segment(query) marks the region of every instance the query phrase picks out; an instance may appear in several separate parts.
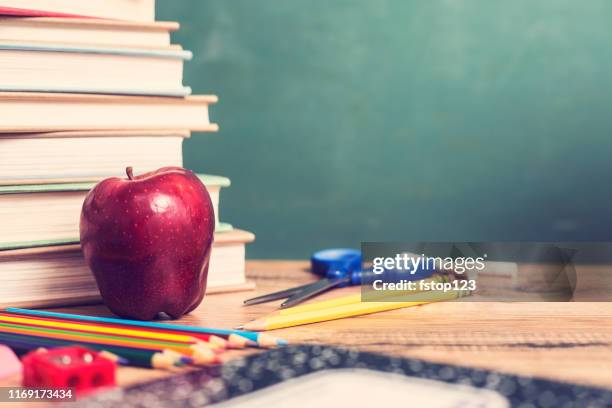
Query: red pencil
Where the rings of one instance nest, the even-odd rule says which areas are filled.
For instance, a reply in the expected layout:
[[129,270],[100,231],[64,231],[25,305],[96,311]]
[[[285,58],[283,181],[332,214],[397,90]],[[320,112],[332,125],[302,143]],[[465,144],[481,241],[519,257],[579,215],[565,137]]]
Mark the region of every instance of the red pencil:
[[[160,333],[176,333],[181,334],[195,338],[205,343],[207,343],[214,348],[243,348],[251,345],[251,341],[243,337],[236,335],[231,335],[226,339],[216,335],[186,331],[167,330],[156,328],[146,328],[146,331]],[[36,316],[35,320],[43,320],[51,322],[61,322],[70,321],[78,324],[83,322],[75,319],[59,318]],[[88,322],[87,324],[92,326],[112,328],[123,329],[127,326],[117,324]],[[30,315],[4,311],[0,312],[0,316],[20,316],[26,318],[30,318],[34,317]],[[127,336],[130,337],[138,337],[136,336]],[[87,332],[87,330],[83,330],[82,331]]]

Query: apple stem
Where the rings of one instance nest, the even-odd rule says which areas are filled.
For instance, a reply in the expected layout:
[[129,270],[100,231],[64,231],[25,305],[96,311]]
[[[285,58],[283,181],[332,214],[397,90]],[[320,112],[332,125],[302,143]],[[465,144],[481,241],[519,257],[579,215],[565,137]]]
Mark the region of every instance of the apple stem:
[[129,167],[126,167],[126,173],[129,180],[133,180],[133,169],[130,165]]

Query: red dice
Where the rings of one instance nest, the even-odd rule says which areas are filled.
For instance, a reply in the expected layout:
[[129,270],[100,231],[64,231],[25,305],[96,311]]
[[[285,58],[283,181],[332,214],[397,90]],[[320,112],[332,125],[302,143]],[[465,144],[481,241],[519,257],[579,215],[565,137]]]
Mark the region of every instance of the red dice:
[[100,355],[96,352],[80,346],[67,347],[51,349],[45,352],[38,351],[30,352],[22,358],[23,370],[23,386],[42,388],[46,387],[53,388],[73,388],[77,394],[82,395],[101,387],[113,387],[116,383],[115,373],[116,369],[116,363]]

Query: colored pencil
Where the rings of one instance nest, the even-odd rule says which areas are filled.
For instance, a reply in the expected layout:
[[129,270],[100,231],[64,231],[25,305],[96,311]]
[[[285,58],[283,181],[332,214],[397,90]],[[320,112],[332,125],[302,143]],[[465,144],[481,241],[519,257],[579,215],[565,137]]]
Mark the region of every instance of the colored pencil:
[[[105,350],[101,350],[97,353],[101,356],[115,362],[120,365],[128,365],[129,361],[125,358],[116,355]],[[42,348],[41,348],[40,351],[47,350]]]
[[33,325],[44,327],[60,328],[97,333],[116,334],[120,334],[125,336],[147,338],[157,340],[165,340],[188,343],[196,343],[197,339],[192,336],[182,334],[153,332],[144,330],[124,329],[120,329],[112,327],[100,326],[69,322],[65,321],[51,321],[27,317],[11,315],[10,316],[5,313],[0,313],[0,322],[11,323],[17,323]]
[[394,301],[390,298],[384,302],[363,302],[333,307],[326,309],[309,311],[287,315],[280,315],[276,314],[260,319],[255,320],[245,324],[244,328],[248,330],[270,330],[326,321],[380,312],[415,306],[441,301],[450,300],[466,295],[465,291],[448,291],[446,292],[433,292],[426,294],[422,293],[413,295],[414,301],[404,301],[408,296],[396,298],[399,301]]
[[[161,352],[148,350],[133,349],[128,347],[119,347],[86,342],[71,342],[54,339],[43,339],[33,336],[21,335],[5,333],[0,333],[0,344],[5,344],[15,350],[14,343],[20,343],[24,351],[39,350],[77,345],[100,351],[108,355],[113,355],[125,362],[125,365],[147,368],[159,368],[166,369],[184,365],[192,362],[190,357],[182,356],[170,350]],[[113,353],[108,352],[113,349]]]
[[227,339],[232,334],[246,338],[251,341],[262,347],[269,347],[282,346],[288,344],[286,340],[261,333],[239,330],[230,330],[210,328],[154,322],[148,322],[124,319],[81,315],[16,308],[6,308],[6,312],[35,316],[50,317],[73,320],[133,326],[161,329],[176,332],[185,332],[192,333],[213,334]]
[[165,342],[96,334],[55,329],[42,328],[34,326],[29,326],[5,324],[0,324],[0,332],[12,334],[22,334],[44,338],[56,339],[70,341],[78,341],[95,342],[101,344],[119,346],[158,351],[172,350],[192,358],[195,364],[202,365],[218,364],[220,360],[211,349],[204,348],[197,344],[192,344]]
[[[170,341],[179,343],[192,344],[196,343],[216,350],[225,348],[227,346],[234,346],[230,342],[217,336],[211,335],[202,335],[197,334],[193,335],[187,333],[186,336],[191,337],[191,341],[175,341],[162,339],[158,341]],[[27,325],[40,327],[56,327],[55,322],[67,322],[63,319],[40,317],[34,317],[27,315],[22,315],[4,312],[0,312],[0,319],[2,316],[32,319]],[[133,332],[123,336],[121,329],[125,329],[125,326],[94,323],[87,323],[87,326],[105,327],[104,332],[87,330],[76,330],[82,332],[104,334],[108,333],[108,328],[115,328],[119,330],[113,330],[113,335],[117,335],[128,338],[143,340],[158,340],[151,337],[136,337]],[[146,332],[159,333],[168,333],[167,331],[146,329]],[[34,321],[44,320],[49,323],[41,326]],[[142,331],[138,328],[134,328],[139,332]],[[79,324],[79,321],[73,322]],[[27,323],[18,323],[22,325]],[[76,329],[67,329],[71,331]],[[1,319],[0,323],[4,323]]]
[[177,356],[176,354],[124,347],[120,347],[88,342],[81,342],[67,341],[55,339],[44,339],[34,336],[0,333],[0,344],[4,344],[16,351],[21,353],[38,349],[42,347],[47,349],[74,345],[78,345],[96,350],[103,350],[124,358],[128,361],[128,365],[147,368],[158,368],[169,369],[177,366],[183,363],[190,363],[192,359]]
[[[278,315],[288,315],[310,311],[326,309],[334,307],[362,302],[362,293],[344,296],[331,299],[307,304],[279,310]],[[377,293],[372,293],[368,295],[370,299],[383,299],[389,297],[407,296],[413,294],[421,292],[418,288],[421,286],[417,283],[421,281],[415,281],[417,289],[410,291],[381,291]],[[445,277],[437,274],[429,278],[421,280],[424,282],[445,282],[449,280]]]
[[[146,327],[148,331],[153,331],[165,333],[180,333],[198,338],[213,344],[225,346],[232,348],[243,348],[249,346],[273,347],[284,342],[269,336],[262,336],[259,340],[261,344],[250,339],[246,336],[242,336],[243,332],[229,330],[225,333],[215,334],[201,332],[201,328],[190,326],[185,326],[162,324],[149,324],[153,322],[134,321],[125,319],[103,318],[99,318],[91,316],[85,316],[11,308],[5,310],[4,313],[30,317],[34,316],[38,319],[67,320],[79,322],[80,321],[86,321],[90,324],[121,328],[127,326]],[[114,323],[94,323],[100,320]],[[261,337],[256,333],[249,333],[256,337]],[[178,327],[184,328],[184,330],[173,328]],[[218,331],[216,329],[203,329],[206,330],[213,330]],[[82,319],[75,318],[80,316]]]
[[[163,334],[179,334],[192,337],[208,344],[214,348],[243,348],[249,346],[254,346],[253,342],[241,336],[231,335],[226,338],[217,335],[206,333],[192,332],[173,330],[169,330],[165,328],[160,328],[128,324],[122,321],[132,322],[130,320],[120,319],[115,319],[124,323],[104,323],[89,319],[79,319],[59,317],[54,316],[58,313],[49,312],[37,313],[43,311],[29,311],[30,313],[20,313],[26,309],[14,309],[20,312],[6,310],[0,311],[0,316],[13,316],[23,318],[27,318],[44,320],[52,322],[65,322],[79,324],[85,324],[107,328],[112,328],[120,330],[126,329],[126,326],[133,326],[130,328],[138,331],[146,329],[147,332],[153,332]],[[88,318],[91,316],[84,316],[83,317]],[[77,315],[68,315],[71,316],[79,316]]]
[[[128,365],[128,360],[124,358],[111,353],[104,350],[100,350],[97,354],[116,363],[120,365]],[[37,353],[38,352],[45,352],[49,351],[45,348],[43,347],[40,347],[36,348]],[[28,350],[26,351],[30,351],[32,350]],[[20,354],[19,352],[18,355]]]

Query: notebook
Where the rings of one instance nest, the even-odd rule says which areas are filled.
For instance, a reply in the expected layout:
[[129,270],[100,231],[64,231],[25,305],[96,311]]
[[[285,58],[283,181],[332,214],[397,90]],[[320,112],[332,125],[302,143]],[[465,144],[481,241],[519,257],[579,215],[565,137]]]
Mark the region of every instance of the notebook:
[[140,407],[144,401],[154,401],[157,407],[198,407],[219,403],[218,408],[329,407],[366,408],[396,406],[450,408],[471,407],[504,408],[514,406],[534,407],[593,406],[608,406],[612,400],[612,391],[572,384],[506,374],[498,372],[428,362],[321,345],[301,345],[281,348],[231,361],[223,366],[196,371],[126,388],[101,393],[76,403],[74,407]]

